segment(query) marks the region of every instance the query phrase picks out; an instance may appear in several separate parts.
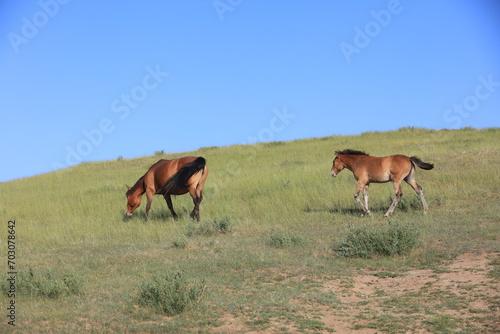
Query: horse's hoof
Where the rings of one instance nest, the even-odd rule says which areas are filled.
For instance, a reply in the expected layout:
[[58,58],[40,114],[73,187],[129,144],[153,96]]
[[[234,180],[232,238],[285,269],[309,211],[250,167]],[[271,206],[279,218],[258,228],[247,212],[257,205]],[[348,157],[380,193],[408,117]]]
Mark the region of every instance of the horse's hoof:
[[368,210],[369,211],[366,211],[359,216],[364,217],[366,214],[366,216],[370,216],[371,214],[372,213]]

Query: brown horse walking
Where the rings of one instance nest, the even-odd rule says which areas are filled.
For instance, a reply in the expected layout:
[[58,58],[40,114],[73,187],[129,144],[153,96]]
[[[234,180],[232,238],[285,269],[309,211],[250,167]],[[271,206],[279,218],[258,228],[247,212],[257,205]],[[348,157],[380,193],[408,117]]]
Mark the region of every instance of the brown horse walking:
[[203,157],[195,157],[190,156],[171,160],[160,160],[151,166],[147,172],[137,181],[133,187],[129,187],[126,193],[127,203],[125,214],[128,217],[132,216],[133,211],[140,206],[142,196],[145,192],[147,197],[146,214],[146,220],[148,217],[152,201],[154,194],[159,194],[163,195],[170,210],[174,218],[177,217],[172,204],[171,195],[181,195],[189,193],[193,199],[194,207],[190,217],[199,221],[200,217],[199,212],[199,206],[203,198],[202,193],[202,189],[205,181],[208,175],[208,168]]
[[[419,196],[426,214],[428,207],[423,194],[422,188],[415,180],[415,165],[425,170],[431,170],[435,165],[423,162],[415,156],[410,157],[403,155],[394,155],[383,157],[373,157],[361,151],[347,149],[342,151],[336,151],[331,172],[332,178],[345,168],[349,169],[353,174],[357,181],[357,185],[354,197],[357,203],[366,214],[370,214],[368,207],[368,188],[370,183],[383,183],[392,181],[394,186],[395,196],[393,202],[383,217],[387,217],[392,213],[402,196],[401,182],[404,180],[414,189]],[[364,190],[364,204],[360,201],[359,194],[362,189]]]

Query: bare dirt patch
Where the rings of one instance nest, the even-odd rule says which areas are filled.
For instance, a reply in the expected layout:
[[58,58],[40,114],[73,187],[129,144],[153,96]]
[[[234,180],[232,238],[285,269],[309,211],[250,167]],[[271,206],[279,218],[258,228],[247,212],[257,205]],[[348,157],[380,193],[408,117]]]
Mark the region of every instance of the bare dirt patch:
[[453,263],[435,270],[415,270],[407,272],[401,276],[394,276],[390,273],[370,271],[354,277],[350,287],[344,288],[333,280],[324,286],[328,289],[340,289],[339,298],[344,309],[338,314],[326,312],[323,319],[326,325],[344,333],[353,332],[359,333],[392,332],[431,333],[447,331],[453,332],[463,330],[490,333],[499,331],[500,314],[499,305],[500,294],[498,282],[487,276],[492,269],[491,261],[500,255],[496,253],[484,254],[465,254],[456,259]]
[[[327,333],[331,332],[344,333],[450,333],[459,332],[492,333],[500,332],[500,286],[497,278],[487,276],[493,269],[492,261],[500,256],[499,252],[498,253],[464,254],[451,263],[433,270],[412,270],[402,274],[374,271],[366,271],[348,279],[340,278],[322,282],[322,291],[336,294],[337,302],[330,304],[307,302],[300,305],[302,315],[313,317],[322,324],[314,329],[303,329],[299,332]],[[279,319],[273,319],[269,327],[258,330],[246,328],[244,316],[236,318],[227,313],[222,319],[223,325],[214,330],[219,333],[294,333],[299,330],[288,323],[280,323]]]

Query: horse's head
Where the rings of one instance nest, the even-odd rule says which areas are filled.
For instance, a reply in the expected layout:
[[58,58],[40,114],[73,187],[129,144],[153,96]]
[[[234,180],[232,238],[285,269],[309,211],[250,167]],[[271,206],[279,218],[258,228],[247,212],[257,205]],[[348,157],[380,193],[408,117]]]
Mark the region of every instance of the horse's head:
[[138,208],[140,206],[141,202],[141,196],[131,190],[131,188],[127,186],[128,191],[127,189],[126,195],[127,199],[127,204],[125,214],[126,217],[131,217],[134,210]]
[[333,164],[331,169],[331,173],[332,177],[336,177],[346,166],[341,160],[338,153],[336,151],[336,156],[333,161]]

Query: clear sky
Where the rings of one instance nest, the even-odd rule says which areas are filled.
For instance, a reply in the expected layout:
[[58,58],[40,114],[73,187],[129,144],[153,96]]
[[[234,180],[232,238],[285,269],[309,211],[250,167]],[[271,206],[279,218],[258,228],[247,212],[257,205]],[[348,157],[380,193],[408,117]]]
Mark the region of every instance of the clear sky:
[[500,126],[500,2],[455,0],[311,1],[284,1],[215,0],[201,1],[168,0],[156,1],[7,0],[0,2],[0,74],[1,148],[0,181],[35,175],[84,162],[151,155],[156,151],[181,152],[208,146],[217,146],[391,130],[406,126],[454,129],[469,126],[479,128]]

